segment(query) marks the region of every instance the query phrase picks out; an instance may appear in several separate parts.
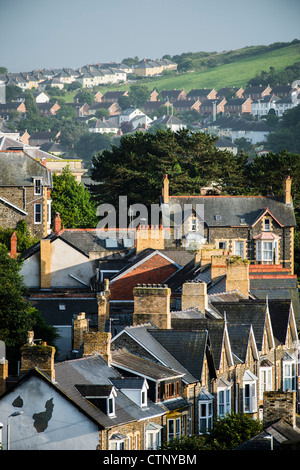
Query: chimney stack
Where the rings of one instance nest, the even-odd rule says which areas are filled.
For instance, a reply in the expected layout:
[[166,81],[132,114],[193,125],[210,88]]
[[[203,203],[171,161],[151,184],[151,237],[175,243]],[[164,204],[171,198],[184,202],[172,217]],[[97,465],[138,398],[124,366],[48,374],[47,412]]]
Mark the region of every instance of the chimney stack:
[[10,254],[11,258],[16,258],[17,254],[17,237],[15,232],[13,232],[13,233],[10,240],[11,240],[11,249]]
[[60,215],[57,211],[54,222],[54,233],[56,234],[60,232],[61,230],[61,220]]
[[51,287],[51,244],[50,239],[41,239],[40,242],[40,288],[43,289],[50,289]]
[[35,344],[33,340],[33,332],[29,332],[28,338],[28,342],[21,349],[21,362],[20,375],[22,375],[32,368],[36,367],[38,368],[50,377],[51,381],[54,382],[55,380],[54,357],[55,353],[55,348],[52,346],[48,346],[45,342],[41,344]]
[[248,260],[242,260],[241,258],[229,257],[226,261],[226,292],[234,290],[238,290],[247,297],[249,297],[250,284],[249,279],[249,264]]
[[263,424],[264,428],[281,419],[284,419],[292,428],[296,428],[296,408],[297,404],[296,399],[296,392],[291,392],[272,391],[268,392],[264,392],[263,399]]
[[163,203],[167,204],[169,201],[169,184],[168,175],[166,174],[164,174],[163,179],[163,190],[162,188]]
[[154,323],[159,329],[171,329],[171,321],[170,304],[171,290],[167,285],[147,284],[139,285],[133,289],[134,303],[133,324],[137,325],[150,322]]
[[181,310],[187,310],[192,308],[196,308],[202,313],[204,313],[208,306],[207,285],[205,282],[187,282],[182,285]]
[[285,180],[284,193],[285,200],[285,204],[291,204],[292,200],[291,193],[291,180],[290,176],[286,176]]

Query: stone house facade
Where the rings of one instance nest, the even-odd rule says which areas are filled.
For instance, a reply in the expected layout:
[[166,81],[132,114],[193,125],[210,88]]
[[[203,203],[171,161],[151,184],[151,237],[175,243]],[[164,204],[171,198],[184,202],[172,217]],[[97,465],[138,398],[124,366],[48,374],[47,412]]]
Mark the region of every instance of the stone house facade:
[[284,197],[242,196],[221,196],[217,195],[197,196],[169,196],[169,182],[166,175],[163,183],[164,187],[161,202],[165,205],[166,215],[174,213],[174,223],[166,218],[165,228],[169,226],[173,235],[166,243],[176,246],[196,247],[204,248],[212,246],[216,249],[220,249],[247,260],[252,264],[265,265],[277,265],[289,269],[292,276],[294,267],[294,260],[293,256],[294,248],[293,236],[296,224],[291,195],[291,177],[286,177],[284,184]]
[[52,178],[50,170],[44,165],[31,157],[22,150],[6,150],[0,152],[0,163],[1,167],[0,186],[0,226],[6,228],[15,228],[19,221],[25,220],[26,224],[32,235],[42,238],[46,236],[50,229],[51,200]]

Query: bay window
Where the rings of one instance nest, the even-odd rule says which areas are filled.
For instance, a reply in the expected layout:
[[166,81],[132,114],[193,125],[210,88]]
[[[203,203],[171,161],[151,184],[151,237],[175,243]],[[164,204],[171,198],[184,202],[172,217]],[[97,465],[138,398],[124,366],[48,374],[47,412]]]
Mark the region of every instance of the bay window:
[[292,357],[287,352],[283,359],[283,390],[286,391],[296,391],[296,363],[293,357]]
[[168,436],[168,442],[169,442],[176,438],[179,438],[181,434],[181,420],[178,416],[178,418],[170,419],[169,418],[167,422]]
[[267,391],[272,391],[273,389],[273,384],[272,373],[273,369],[270,365],[269,367],[260,367],[260,398],[262,401],[263,397],[263,393]]
[[199,433],[202,434],[212,429],[213,421],[213,407],[212,400],[206,401],[201,401],[203,400],[199,401]]
[[254,376],[250,371],[246,371],[243,378],[243,412],[246,413],[253,413],[257,411],[257,392],[256,394],[257,386],[257,377]]
[[278,260],[278,241],[277,239],[273,239],[271,240],[258,240],[256,243],[256,260],[258,261],[274,263]]
[[218,416],[221,417],[225,416],[226,414],[231,412],[231,384],[225,385],[225,382],[223,386],[218,386],[217,395],[217,400]]

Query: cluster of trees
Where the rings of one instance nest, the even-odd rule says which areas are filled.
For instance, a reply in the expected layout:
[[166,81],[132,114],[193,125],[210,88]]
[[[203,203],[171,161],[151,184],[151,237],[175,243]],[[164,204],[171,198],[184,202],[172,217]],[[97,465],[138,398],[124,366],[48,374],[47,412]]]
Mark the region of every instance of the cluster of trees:
[[268,72],[263,70],[258,74],[254,77],[248,81],[248,86],[256,86],[261,85],[266,86],[270,84],[271,88],[279,85],[283,85],[292,84],[294,81],[299,79],[300,73],[300,62],[296,62],[295,64],[288,66],[282,71],[276,72],[275,67],[270,67]]

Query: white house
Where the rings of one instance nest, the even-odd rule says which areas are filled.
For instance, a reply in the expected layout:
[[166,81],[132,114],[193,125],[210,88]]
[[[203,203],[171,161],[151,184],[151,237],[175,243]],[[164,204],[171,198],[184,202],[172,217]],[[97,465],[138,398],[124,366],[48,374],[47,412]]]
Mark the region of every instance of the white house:
[[122,112],[119,116],[119,124],[120,126],[123,122],[127,122],[131,121],[138,116],[144,116],[145,114],[137,108],[128,108]]
[[102,119],[104,120],[98,119],[96,120],[90,120],[89,123],[89,132],[94,133],[108,134],[112,133],[113,134],[117,134],[119,131],[119,126],[113,123],[108,120]]
[[277,115],[277,104],[280,100],[280,98],[274,95],[267,95],[259,99],[251,102],[251,112],[253,116],[264,116],[268,114],[271,109],[275,109],[274,110]]

